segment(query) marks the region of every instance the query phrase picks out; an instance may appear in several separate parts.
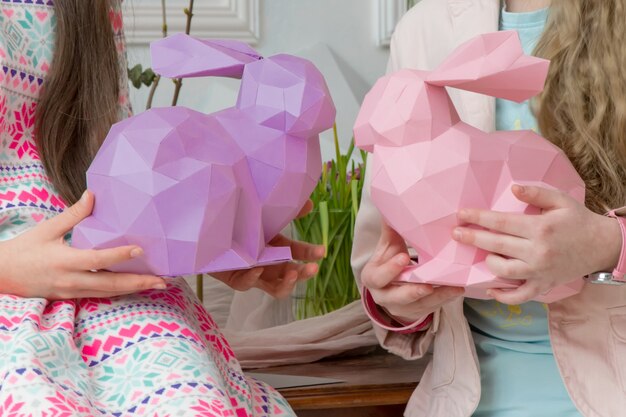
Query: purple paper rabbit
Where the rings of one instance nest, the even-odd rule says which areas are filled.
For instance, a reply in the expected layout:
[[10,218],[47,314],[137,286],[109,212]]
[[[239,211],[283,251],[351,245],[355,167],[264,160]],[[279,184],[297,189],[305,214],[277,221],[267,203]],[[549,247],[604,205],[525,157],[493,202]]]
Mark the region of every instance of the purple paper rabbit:
[[200,40],[180,33],[151,44],[154,72],[167,77],[223,76],[242,79],[236,106],[211,114],[205,114],[183,107],[155,108],[115,124],[110,131],[87,173],[88,188],[96,195],[94,213],[74,228],[72,245],[79,248],[105,248],[135,243],[144,249],[144,256],[117,265],[113,270],[170,276],[239,269],[291,259],[289,247],[271,247],[266,244],[297,215],[317,183],[322,167],[318,134],[334,125],[335,109],[323,76],[310,61],[293,56],[280,54],[265,59],[244,43],[224,40]]

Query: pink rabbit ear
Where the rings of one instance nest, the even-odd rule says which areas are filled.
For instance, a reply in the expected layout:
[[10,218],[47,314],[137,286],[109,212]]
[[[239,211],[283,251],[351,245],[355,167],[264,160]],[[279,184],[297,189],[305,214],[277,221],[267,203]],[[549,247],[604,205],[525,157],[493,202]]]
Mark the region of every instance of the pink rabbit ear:
[[457,48],[427,79],[427,83],[438,86],[447,86],[484,94],[495,97],[521,102],[530,98],[542,91],[548,71],[549,61],[531,56],[524,55],[517,31],[502,31],[478,36]]
[[244,66],[249,63],[262,59],[260,55],[246,44],[242,42],[230,40],[201,40],[185,34],[177,34],[151,43],[151,51],[152,65],[154,72],[166,77],[175,78],[210,76],[218,76],[236,78],[241,78]]

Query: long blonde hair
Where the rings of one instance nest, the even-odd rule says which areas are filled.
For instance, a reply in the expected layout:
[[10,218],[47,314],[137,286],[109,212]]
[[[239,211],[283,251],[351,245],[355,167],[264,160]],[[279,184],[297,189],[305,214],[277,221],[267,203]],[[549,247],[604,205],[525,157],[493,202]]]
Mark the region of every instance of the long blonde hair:
[[551,60],[551,64],[545,89],[534,104],[541,134],[564,150],[587,185],[586,206],[598,213],[626,205],[626,77],[623,72],[626,68],[626,5],[624,0],[552,0],[549,17],[544,33],[537,46],[536,55]]

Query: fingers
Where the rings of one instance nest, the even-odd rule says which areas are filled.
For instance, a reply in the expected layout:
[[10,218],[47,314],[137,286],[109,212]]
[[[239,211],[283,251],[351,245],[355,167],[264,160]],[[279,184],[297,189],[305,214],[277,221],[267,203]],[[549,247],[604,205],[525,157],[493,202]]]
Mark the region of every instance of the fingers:
[[530,281],[515,289],[491,289],[487,291],[487,295],[491,296],[499,302],[506,304],[513,305],[522,304],[535,298],[540,295],[541,291],[536,288]]
[[515,258],[509,259],[503,257],[495,254],[488,254],[485,261],[491,273],[500,278],[512,280],[523,280],[529,277],[530,270],[530,266],[523,261]]
[[506,234],[527,238],[531,229],[533,218],[527,215],[519,214],[498,212],[478,209],[461,209],[457,215],[457,218],[460,223],[472,224],[484,227],[486,229]]
[[415,318],[424,316],[433,312],[443,305],[464,294],[463,288],[459,287],[448,287],[444,286],[427,289],[428,286],[421,284],[405,284],[397,286],[390,286],[382,290],[372,290],[371,294],[377,304],[384,307],[392,316],[400,318],[413,320]]
[[372,290],[371,292],[376,303],[382,306],[408,306],[420,300],[420,305],[426,309],[438,306],[443,302],[447,302],[450,298],[454,298],[464,294],[464,289],[461,287],[455,287],[447,286],[435,287],[425,284],[403,284],[399,285],[391,285],[383,290]]
[[90,215],[93,209],[94,200],[93,196],[90,192],[86,191],[78,202],[64,210],[64,212],[41,224],[38,229],[51,238],[55,238],[63,236],[81,221]]
[[296,217],[296,218],[300,218],[305,216],[310,213],[314,206],[313,202],[309,199],[302,208]]
[[211,275],[220,280],[232,288],[237,291],[246,291],[255,286],[264,271],[264,268],[260,267],[251,269],[233,271],[222,273],[215,273]]
[[130,295],[135,294],[142,291],[155,290],[162,290],[166,288],[150,288],[142,289],[134,291],[126,292],[103,291],[87,290],[81,290],[78,296],[71,298],[109,298],[121,296],[126,295]]
[[393,257],[400,253],[406,253],[408,259],[408,252],[406,244],[403,238],[393,229],[383,221],[381,223],[381,234],[373,255],[369,262],[379,265],[383,264]]
[[315,276],[318,271],[318,265],[314,263],[298,263],[288,262],[282,264],[266,266],[264,272],[255,286],[260,289],[277,298],[281,298],[290,294],[297,282],[309,279]]
[[314,276],[318,270],[318,265],[314,263],[302,263],[287,262],[279,264],[272,265],[245,270],[232,271],[228,273],[217,273],[211,275],[238,291],[246,291],[252,288],[258,288],[277,298],[282,298],[291,294],[295,284],[299,281],[308,279]]
[[[478,225],[490,230],[521,237],[530,238],[530,233],[533,229],[533,223],[537,220],[532,216],[521,214],[497,212],[493,211],[474,209],[461,209],[457,216],[459,222]],[[566,207],[570,206],[574,200],[563,192],[535,186],[530,186],[512,185],[512,193],[521,201],[533,206],[546,210]]]
[[113,248],[97,250],[84,250],[69,248],[67,249],[73,257],[72,263],[77,269],[88,270],[98,270],[107,269],[112,266],[142,255],[143,251],[139,246],[132,245]]
[[97,272],[88,272],[83,274],[83,280],[81,280],[81,287],[86,290],[93,290],[124,294],[131,293],[148,289],[165,289],[166,285],[164,279],[156,276],[125,273],[120,273],[104,271]]
[[379,241],[388,246],[397,246],[402,247],[406,249],[406,244],[404,238],[395,230],[391,227],[383,220],[381,223],[381,236]]
[[298,280],[299,273],[295,270],[289,270],[279,279],[270,279],[272,280],[259,279],[255,285],[255,287],[260,289],[272,296],[276,298],[284,298],[291,294]]
[[319,270],[319,266],[317,264],[313,263],[308,263],[304,265],[306,266],[300,271],[298,279],[300,280],[305,279],[309,279],[313,277],[317,274]]
[[471,245],[490,252],[510,257],[521,259],[526,259],[531,248],[531,242],[526,239],[506,234],[494,233],[489,231],[458,227],[453,232],[453,239],[461,243]]
[[129,294],[150,289],[166,289],[166,284],[163,278],[149,275],[128,274],[103,271],[97,272],[84,272],[72,274],[64,279],[56,281],[53,289],[51,298],[59,299],[83,298],[88,297],[108,297]]
[[270,241],[270,245],[275,246],[289,246],[294,260],[309,262],[314,262],[320,260],[325,255],[325,248],[321,245],[317,245],[290,239],[281,234],[279,234]]
[[571,197],[560,191],[534,186],[529,186],[513,185],[512,190],[513,194],[521,201],[542,209],[554,209],[569,206],[572,200]]
[[405,267],[408,266],[410,261],[408,253],[400,253],[385,262],[380,263],[371,261],[366,264],[361,274],[361,280],[363,284],[370,289],[379,289],[387,286],[398,277]]
[[411,283],[403,283],[396,285],[389,285],[383,289],[370,289],[370,292],[377,304],[384,306],[387,305],[400,305],[402,306],[410,304],[434,292],[432,285]]
[[[258,288],[277,298],[283,298],[291,294],[297,282],[309,279],[315,276],[318,271],[318,265],[314,263],[296,263],[291,262],[283,264],[282,273],[273,271],[269,268],[260,278]],[[276,277],[278,274],[278,280]]]

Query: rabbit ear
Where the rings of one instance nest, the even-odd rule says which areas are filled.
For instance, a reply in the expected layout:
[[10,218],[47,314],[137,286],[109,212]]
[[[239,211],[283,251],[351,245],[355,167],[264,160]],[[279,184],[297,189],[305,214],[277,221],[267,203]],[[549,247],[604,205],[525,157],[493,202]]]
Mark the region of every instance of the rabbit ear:
[[521,102],[530,98],[539,93],[543,89],[549,66],[549,61],[531,56],[524,55],[517,31],[502,31],[478,36],[457,48],[427,79],[427,83],[438,86],[447,86],[484,94],[495,97]]
[[197,77],[204,76],[218,76],[236,78],[241,78],[244,66],[248,63],[263,59],[260,55],[246,44],[242,42],[230,40],[201,40],[185,34],[177,34],[151,43],[151,54],[153,70],[158,74],[171,78]]

